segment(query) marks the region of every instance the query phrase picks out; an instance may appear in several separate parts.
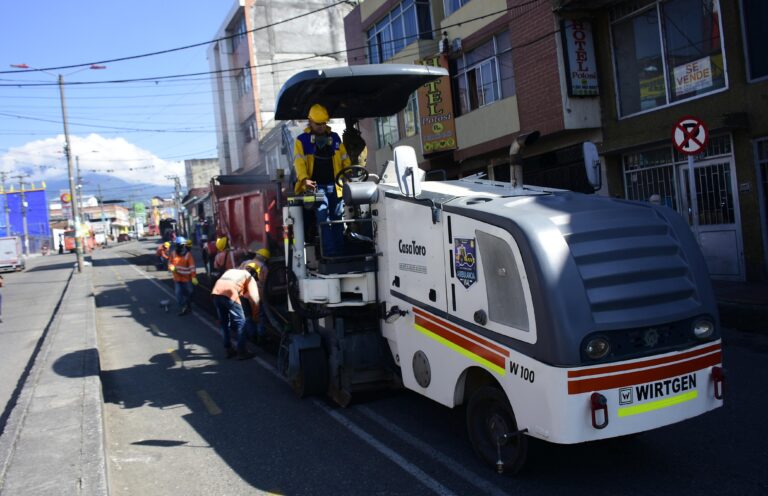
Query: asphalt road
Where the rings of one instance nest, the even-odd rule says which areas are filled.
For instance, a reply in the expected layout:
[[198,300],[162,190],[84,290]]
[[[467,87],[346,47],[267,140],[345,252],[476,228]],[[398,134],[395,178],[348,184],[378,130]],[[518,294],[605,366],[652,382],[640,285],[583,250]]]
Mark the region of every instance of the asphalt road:
[[532,441],[527,465],[518,476],[498,475],[478,462],[472,451],[465,430],[463,409],[450,410],[408,391],[371,394],[343,410],[324,399],[299,400],[274,369],[275,356],[262,350],[254,361],[224,360],[220,341],[210,315],[199,306],[193,314],[181,318],[160,308],[159,300],[172,299],[165,275],[147,267],[146,256],[155,250],[152,242],[133,242],[96,253],[94,280],[104,396],[110,484],[114,495],[141,494],[256,494],[263,491],[284,494],[467,494],[696,494],[739,495],[768,494],[768,427],[763,415],[768,409],[768,335],[727,330],[725,334],[724,359],[728,375],[725,407],[705,415],[632,438],[568,446]]

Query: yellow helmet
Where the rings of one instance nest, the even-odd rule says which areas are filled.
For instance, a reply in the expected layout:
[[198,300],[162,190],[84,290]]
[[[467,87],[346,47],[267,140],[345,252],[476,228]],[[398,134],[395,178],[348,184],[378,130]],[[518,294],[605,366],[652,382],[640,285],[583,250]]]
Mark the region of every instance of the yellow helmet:
[[164,242],[163,245],[165,248],[169,248],[170,246],[170,242]]
[[228,238],[223,236],[217,239],[215,244],[217,249],[217,250],[222,251],[226,249],[228,240],[226,239]]
[[259,271],[259,266],[256,262],[251,262],[247,264],[245,268],[250,272],[254,274],[258,275]]
[[318,124],[325,124],[329,119],[329,115],[327,109],[323,105],[317,104],[313,104],[309,111],[308,118],[312,121]]
[[185,243],[187,247],[191,247],[193,244],[193,243],[191,239],[187,239],[185,242]]
[[256,251],[256,255],[261,257],[265,260],[268,260],[271,256],[270,250],[266,248],[262,248]]

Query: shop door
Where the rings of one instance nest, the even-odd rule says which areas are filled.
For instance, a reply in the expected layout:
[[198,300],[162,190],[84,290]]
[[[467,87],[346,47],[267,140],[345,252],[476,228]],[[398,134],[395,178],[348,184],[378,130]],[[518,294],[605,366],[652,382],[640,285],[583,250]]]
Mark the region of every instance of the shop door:
[[697,210],[697,219],[693,218],[690,196],[687,163],[679,166],[679,181],[688,221],[694,230],[705,258],[711,277],[718,279],[743,281],[745,277],[742,236],[738,199],[735,188],[736,180],[733,160],[730,157],[694,162],[694,179]]

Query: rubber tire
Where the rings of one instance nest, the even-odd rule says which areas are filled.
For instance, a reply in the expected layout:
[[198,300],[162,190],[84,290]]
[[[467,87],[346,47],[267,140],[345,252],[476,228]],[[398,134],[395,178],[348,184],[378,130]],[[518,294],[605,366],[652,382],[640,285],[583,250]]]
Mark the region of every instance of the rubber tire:
[[291,386],[298,397],[303,398],[310,396],[324,395],[327,391],[328,385],[328,380],[327,361],[323,349],[309,349],[300,351],[300,367],[297,378],[291,381]]
[[[466,412],[466,419],[469,438],[476,455],[485,463],[496,470],[498,458],[496,442],[497,433],[512,432],[518,430],[514,413],[504,392],[500,388],[486,386],[476,390],[470,399]],[[504,465],[504,473],[515,474],[522,468],[527,458],[528,438],[524,433],[503,442],[501,449],[501,460]],[[497,421],[503,422],[495,433],[491,424]]]

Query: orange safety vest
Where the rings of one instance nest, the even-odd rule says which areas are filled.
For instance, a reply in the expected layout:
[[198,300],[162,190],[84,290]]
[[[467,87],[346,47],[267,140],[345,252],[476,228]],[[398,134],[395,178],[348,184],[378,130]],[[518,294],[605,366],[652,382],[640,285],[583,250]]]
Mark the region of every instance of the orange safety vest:
[[190,282],[192,278],[196,276],[196,268],[194,260],[191,253],[189,252],[182,256],[174,252],[169,261],[169,269],[171,266],[175,267],[175,271],[173,271],[173,279],[177,282]]
[[161,257],[166,260],[168,260],[169,256],[168,255],[168,248],[163,244],[158,247],[158,248],[156,252],[157,256]]
[[211,295],[220,295],[225,296],[240,304],[240,296],[247,296],[253,301],[258,303],[259,299],[256,283],[247,270],[231,269],[225,272],[217,281],[212,291]]

